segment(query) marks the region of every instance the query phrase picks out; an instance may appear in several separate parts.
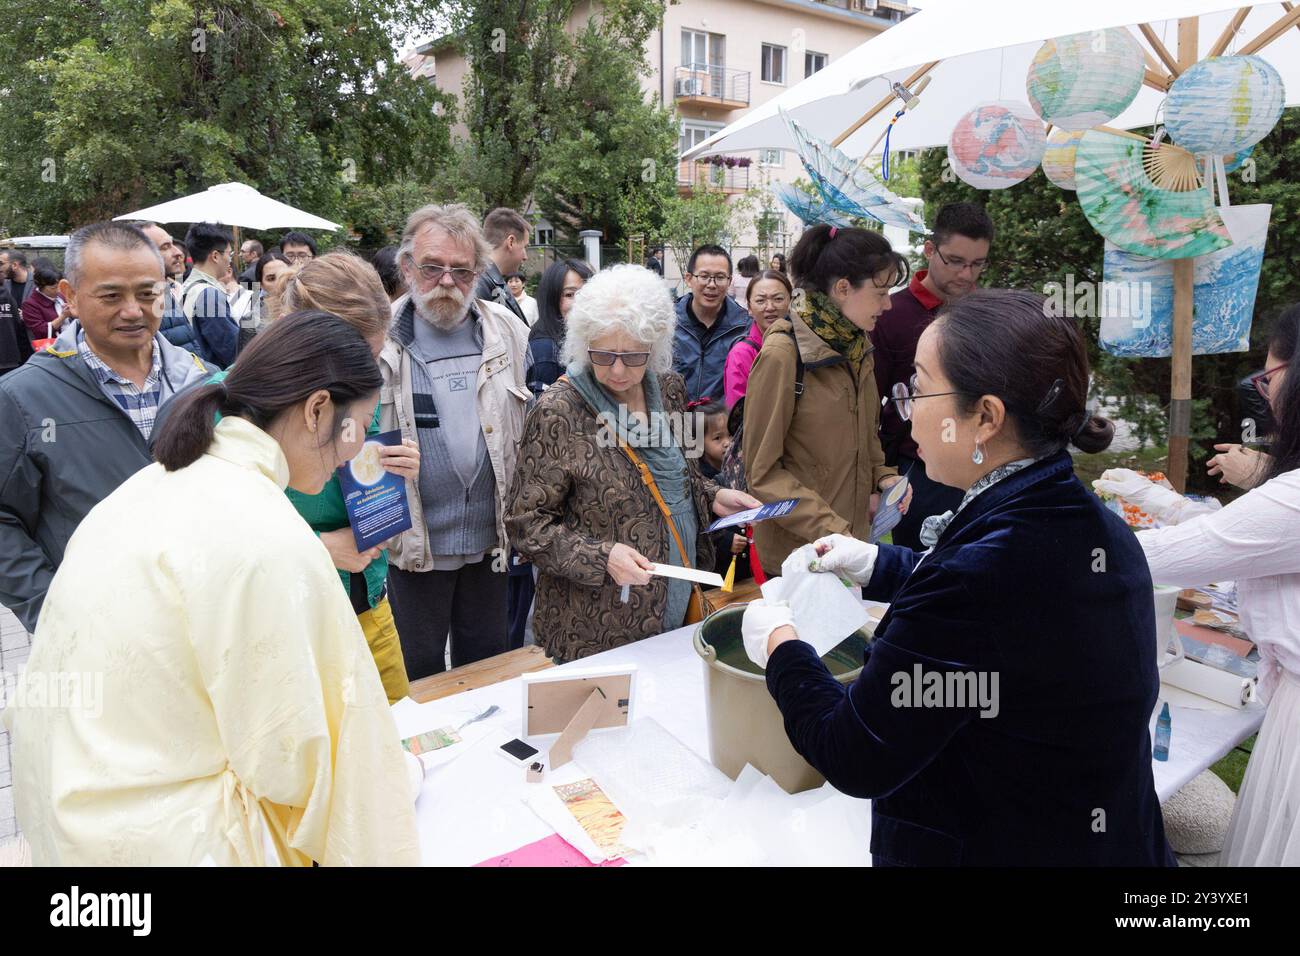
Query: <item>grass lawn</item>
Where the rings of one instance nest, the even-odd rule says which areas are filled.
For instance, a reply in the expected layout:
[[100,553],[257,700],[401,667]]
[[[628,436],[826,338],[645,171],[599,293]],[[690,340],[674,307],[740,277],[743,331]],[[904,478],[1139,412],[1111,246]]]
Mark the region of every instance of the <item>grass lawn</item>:
[[1155,446],[1127,452],[1113,452],[1107,451],[1095,454],[1073,453],[1074,467],[1076,474],[1086,487],[1091,488],[1091,482],[1109,468],[1128,468],[1143,472],[1164,471],[1168,450],[1163,446]]
[[1253,735],[1209,769],[1216,773],[1231,788],[1234,793],[1238,793],[1245,772],[1249,754],[1253,749],[1257,737]]

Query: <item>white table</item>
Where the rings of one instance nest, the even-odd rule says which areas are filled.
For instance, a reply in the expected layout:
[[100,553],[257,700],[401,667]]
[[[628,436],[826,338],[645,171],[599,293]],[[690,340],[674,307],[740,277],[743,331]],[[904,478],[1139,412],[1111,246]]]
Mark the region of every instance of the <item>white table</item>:
[[[427,865],[472,865],[546,837],[553,832],[523,802],[526,785],[522,771],[494,753],[494,747],[469,747],[463,756],[428,772],[417,808],[423,862]],[[565,665],[574,669],[636,663],[638,670],[634,717],[651,717],[707,761],[708,755],[703,663],[692,646],[693,625]],[[1217,712],[1171,705],[1172,734],[1169,762],[1153,762],[1156,789],[1161,803],[1259,729],[1265,709],[1256,702],[1239,711]],[[522,726],[522,680],[516,678],[421,705],[407,698],[394,706],[394,715],[402,737],[443,726],[460,724],[495,704],[499,713],[465,729],[466,745],[478,734],[519,736]],[[565,783],[584,775],[572,766],[546,774],[549,783]],[[853,837],[859,840],[867,831],[871,802],[840,795],[836,798],[859,804],[865,827]],[[826,858],[844,862],[846,849],[842,846],[826,847]],[[865,844],[857,848],[855,860],[870,860]]]

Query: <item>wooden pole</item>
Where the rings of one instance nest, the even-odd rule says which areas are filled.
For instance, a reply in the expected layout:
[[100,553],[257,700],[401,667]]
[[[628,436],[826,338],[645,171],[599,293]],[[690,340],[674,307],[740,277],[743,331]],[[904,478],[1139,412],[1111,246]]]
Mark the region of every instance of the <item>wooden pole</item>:
[[[1179,63],[1168,50],[1149,24],[1141,24],[1139,28],[1172,76],[1177,77],[1181,72]],[[1180,20],[1180,24],[1185,21]]]
[[[859,129],[895,101],[896,97],[892,92],[884,98],[852,125],[833,140],[831,145],[837,148],[848,138]],[[902,85],[909,88],[938,65],[940,61],[933,61],[918,68]]]
[[1163,93],[1167,93],[1172,82],[1171,78],[1167,74],[1161,73],[1157,73],[1148,69],[1144,75],[1144,85]]
[[1255,53],[1272,42],[1294,25],[1300,25],[1300,8],[1288,7],[1284,15],[1267,28],[1253,40],[1248,43],[1239,51],[1239,55],[1249,55]]
[[[1174,295],[1171,384],[1166,475],[1172,486],[1180,493],[1186,489],[1190,435],[1194,285],[1194,258],[1174,259],[1173,268]],[[1198,18],[1183,18],[1178,22],[1178,73],[1194,66],[1198,56]]]
[[1173,260],[1174,301],[1172,355],[1171,400],[1169,413],[1167,477],[1175,489],[1181,493],[1186,489],[1190,433],[1193,311],[1194,283],[1194,258]]
[[[1251,7],[1239,9],[1206,56],[1217,57],[1223,54],[1251,11]],[[1289,5],[1283,4],[1284,8]]]
[[[1282,5],[1287,12],[1291,12],[1294,7],[1293,3],[1287,2],[1283,2]],[[1300,30],[1300,23],[1297,24],[1297,29]]]

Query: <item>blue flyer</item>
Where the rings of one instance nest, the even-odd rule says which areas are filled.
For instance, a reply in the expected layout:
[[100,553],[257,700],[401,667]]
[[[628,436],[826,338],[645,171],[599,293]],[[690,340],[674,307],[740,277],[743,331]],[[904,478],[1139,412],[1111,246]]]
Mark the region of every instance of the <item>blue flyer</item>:
[[728,527],[753,523],[786,515],[796,506],[800,499],[795,498],[780,501],[764,505],[756,509],[749,509],[717,520],[708,526],[706,531],[711,532]]
[[384,446],[400,446],[402,442],[400,429],[369,437],[356,457],[337,470],[345,505],[358,551],[365,551],[412,527],[412,519],[404,479],[385,470],[381,462],[380,449]]
[[899,507],[906,494],[909,483],[905,476],[882,494],[880,504],[872,523],[869,542],[874,544],[901,522],[903,515]]

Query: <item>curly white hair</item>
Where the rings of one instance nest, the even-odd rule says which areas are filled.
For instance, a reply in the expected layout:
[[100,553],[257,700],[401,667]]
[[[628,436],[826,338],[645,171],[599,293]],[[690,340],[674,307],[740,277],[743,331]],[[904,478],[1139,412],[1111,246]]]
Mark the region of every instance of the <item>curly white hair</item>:
[[589,367],[588,350],[592,341],[612,331],[622,331],[648,346],[651,353],[648,364],[648,372],[661,373],[671,369],[676,315],[674,303],[663,279],[655,273],[639,265],[620,264],[601,271],[588,280],[576,294],[566,321],[566,334],[562,351],[562,361],[585,369]]

